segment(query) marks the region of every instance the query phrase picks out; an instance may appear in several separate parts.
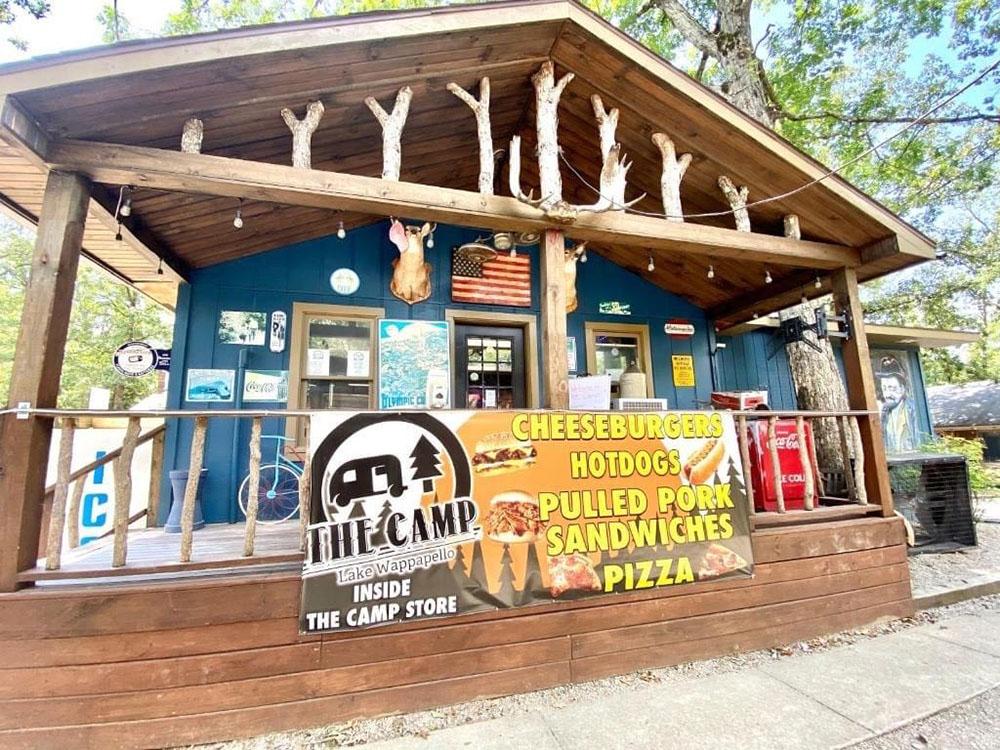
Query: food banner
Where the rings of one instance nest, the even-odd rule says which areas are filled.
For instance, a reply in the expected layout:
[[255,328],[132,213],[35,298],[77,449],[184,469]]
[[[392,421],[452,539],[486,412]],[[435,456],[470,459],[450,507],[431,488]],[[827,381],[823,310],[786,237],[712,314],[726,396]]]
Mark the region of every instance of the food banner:
[[311,416],[311,500],[299,627],[304,632],[333,631],[667,587],[727,576],[750,576],[752,563],[746,499],[733,416],[723,412],[453,412],[323,412]]

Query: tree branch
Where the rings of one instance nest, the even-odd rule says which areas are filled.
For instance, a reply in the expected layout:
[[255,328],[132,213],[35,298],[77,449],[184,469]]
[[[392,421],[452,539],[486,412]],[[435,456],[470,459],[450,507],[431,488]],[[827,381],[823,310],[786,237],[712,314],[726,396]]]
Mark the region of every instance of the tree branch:
[[976,112],[966,115],[960,115],[948,117],[928,117],[922,118],[887,116],[870,116],[862,117],[833,112],[825,110],[814,114],[795,114],[779,109],[776,113],[777,118],[798,122],[830,119],[849,124],[889,124],[898,123],[902,124],[914,122],[920,124],[956,124],[974,122],[991,122],[1000,124],[1000,113],[990,113]]
[[696,17],[678,0],[655,0],[655,4],[665,13],[679,33],[691,44],[704,54],[715,57],[719,54],[716,37],[704,27]]

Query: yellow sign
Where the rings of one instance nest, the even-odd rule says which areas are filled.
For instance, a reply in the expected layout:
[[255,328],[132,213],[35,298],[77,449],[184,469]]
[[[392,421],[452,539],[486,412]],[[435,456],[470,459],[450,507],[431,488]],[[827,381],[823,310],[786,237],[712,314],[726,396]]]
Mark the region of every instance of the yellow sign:
[[693,355],[672,355],[673,380],[675,387],[695,387],[695,376],[693,359]]

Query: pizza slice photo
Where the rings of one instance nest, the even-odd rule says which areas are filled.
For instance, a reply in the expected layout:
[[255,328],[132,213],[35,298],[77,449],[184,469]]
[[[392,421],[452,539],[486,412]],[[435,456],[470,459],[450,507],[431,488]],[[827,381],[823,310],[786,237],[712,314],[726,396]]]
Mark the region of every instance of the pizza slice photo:
[[698,579],[716,577],[748,567],[749,563],[737,553],[721,544],[713,543],[708,548],[698,570]]
[[585,554],[573,554],[550,557],[548,561],[548,569],[550,581],[550,593],[553,598],[558,598],[569,591],[590,592],[602,591],[603,587],[600,578],[595,570],[592,562]]

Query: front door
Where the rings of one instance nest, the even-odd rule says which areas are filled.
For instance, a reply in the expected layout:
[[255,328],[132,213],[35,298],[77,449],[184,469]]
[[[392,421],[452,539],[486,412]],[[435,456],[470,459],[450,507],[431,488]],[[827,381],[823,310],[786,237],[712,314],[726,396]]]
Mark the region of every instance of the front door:
[[524,330],[517,327],[501,327],[455,324],[456,365],[455,370],[455,407],[475,409],[522,409],[527,407],[525,369]]

